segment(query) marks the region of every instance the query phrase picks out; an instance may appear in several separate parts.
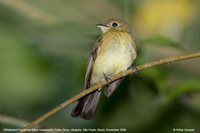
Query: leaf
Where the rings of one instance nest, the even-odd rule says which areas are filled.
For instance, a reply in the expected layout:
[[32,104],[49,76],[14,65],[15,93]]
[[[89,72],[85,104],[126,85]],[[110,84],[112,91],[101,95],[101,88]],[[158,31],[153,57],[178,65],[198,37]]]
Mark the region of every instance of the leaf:
[[166,46],[179,49],[182,50],[184,50],[183,46],[177,42],[175,42],[175,41],[168,38],[167,38],[160,36],[156,36],[154,37],[150,37],[142,40],[141,43],[144,44],[148,44],[159,45]]
[[191,80],[187,81],[170,89],[171,90],[166,93],[166,97],[167,101],[171,101],[177,97],[187,93],[196,91],[200,91],[200,82],[197,80]]

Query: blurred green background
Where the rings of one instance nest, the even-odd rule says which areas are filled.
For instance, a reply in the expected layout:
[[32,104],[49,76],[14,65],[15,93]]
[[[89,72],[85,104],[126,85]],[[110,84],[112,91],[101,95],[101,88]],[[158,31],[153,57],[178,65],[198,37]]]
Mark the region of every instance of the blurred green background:
[[[0,0],[0,114],[10,116],[27,121],[31,121],[68,99],[80,92],[83,88],[85,71],[88,57],[94,43],[100,34],[100,30],[95,27],[95,23],[101,23],[111,18],[119,18],[127,22],[130,26],[137,41],[138,49],[138,56],[135,65],[141,64],[165,57],[180,55],[200,51],[200,0],[73,0]],[[128,76],[113,95],[109,98],[102,97],[94,119],[87,121],[70,117],[71,111],[75,104],[69,106],[62,111],[45,121],[42,125],[46,127],[67,128],[76,128],[80,127],[93,128],[126,128],[128,132],[143,133],[149,132],[156,133],[171,133],[173,128],[193,128],[200,130],[200,59],[194,59],[172,64],[148,69],[140,72],[136,75]],[[13,128],[18,127],[15,125],[0,123],[0,128]]]

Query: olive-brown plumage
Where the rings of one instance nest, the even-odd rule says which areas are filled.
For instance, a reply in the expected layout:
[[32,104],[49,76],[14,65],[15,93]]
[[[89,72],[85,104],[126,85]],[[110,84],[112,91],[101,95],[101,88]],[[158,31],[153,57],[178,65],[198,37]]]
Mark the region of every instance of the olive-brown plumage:
[[[110,19],[104,24],[100,24],[96,25],[101,29],[102,34],[100,38],[99,38],[94,46],[91,54],[89,60],[85,78],[85,84],[84,88],[86,89],[90,87],[92,85],[114,75],[118,73],[126,70],[131,66],[134,61],[136,57],[136,46],[130,32],[130,30],[127,24],[120,20],[116,19]],[[90,94],[80,99],[78,103],[72,112],[71,116],[76,117],[80,117],[87,120],[91,119],[94,115],[98,103],[100,98],[101,93],[102,92],[97,90]],[[122,79],[115,81],[108,85],[108,86],[104,91],[104,93],[108,98],[118,86],[122,80]]]

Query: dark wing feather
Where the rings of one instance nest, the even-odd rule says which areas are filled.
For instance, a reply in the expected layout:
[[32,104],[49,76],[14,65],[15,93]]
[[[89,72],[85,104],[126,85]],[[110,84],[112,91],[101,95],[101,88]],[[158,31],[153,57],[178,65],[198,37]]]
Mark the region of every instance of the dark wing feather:
[[101,39],[98,39],[98,40],[95,44],[92,50],[92,53],[90,55],[87,67],[85,78],[85,83],[84,87],[85,89],[89,88],[90,84],[91,77],[92,73],[93,66],[97,56],[98,52],[99,52],[100,44]]
[[104,94],[108,97],[112,96],[111,95],[116,89],[120,84],[124,78],[122,78],[113,82],[108,85],[108,86],[109,87],[104,89]]
[[[82,118],[87,120],[92,118],[96,110],[97,105],[100,97],[101,92],[97,91],[94,92],[80,99],[78,103],[74,109],[71,114],[73,117],[77,117],[80,116]],[[89,60],[86,72],[85,81],[85,83],[84,88],[86,89],[90,87],[90,83],[92,72],[93,66],[99,51],[100,49],[101,39],[100,37],[94,46],[91,54]]]

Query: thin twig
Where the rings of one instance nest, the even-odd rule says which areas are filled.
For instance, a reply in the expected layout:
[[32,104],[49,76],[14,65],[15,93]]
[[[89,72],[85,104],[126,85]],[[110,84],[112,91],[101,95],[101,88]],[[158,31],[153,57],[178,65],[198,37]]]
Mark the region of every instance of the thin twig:
[[23,120],[9,116],[0,114],[0,123],[2,123],[8,125],[20,127],[23,127],[27,125],[28,123],[28,121]]
[[[10,116],[2,114],[0,114],[0,123],[3,124],[7,125],[14,126],[21,128],[26,126],[29,122],[28,121],[17,118]],[[36,126],[37,129],[46,129],[46,127],[44,127]],[[51,131],[51,133],[61,133],[58,131]],[[47,131],[42,131],[45,133],[50,133]],[[0,130],[1,131],[4,131],[4,128],[1,129],[3,130]],[[48,126],[48,129],[52,129],[54,128],[49,128]]]
[[27,1],[13,0],[0,0],[0,3],[4,5],[14,9],[18,12],[23,14],[27,16],[26,17],[39,22],[46,24],[51,24],[57,21],[57,19],[53,16],[52,16],[44,11],[40,9],[35,6],[33,5],[35,4],[30,4],[32,3]]
[[81,92],[75,96],[64,102],[50,111],[40,117],[25,127],[25,129],[32,128],[36,126],[43,121],[50,117],[56,113],[69,105],[74,102],[75,102],[81,98],[98,89],[102,89],[103,87],[104,86],[116,80],[126,76],[130,74],[136,73],[136,70],[138,71],[155,66],[157,66],[165,64],[173,63],[178,61],[185,60],[193,58],[197,58],[200,57],[200,52],[196,52],[198,53],[194,53],[180,56],[166,58],[155,61],[141,65],[137,66],[136,69],[131,69],[125,71],[118,74],[117,74],[111,78],[108,82],[104,80],[105,81],[100,82],[95,84],[89,88]]

